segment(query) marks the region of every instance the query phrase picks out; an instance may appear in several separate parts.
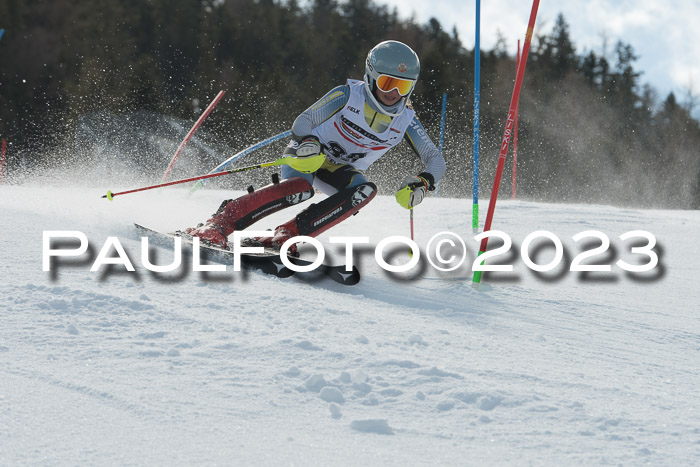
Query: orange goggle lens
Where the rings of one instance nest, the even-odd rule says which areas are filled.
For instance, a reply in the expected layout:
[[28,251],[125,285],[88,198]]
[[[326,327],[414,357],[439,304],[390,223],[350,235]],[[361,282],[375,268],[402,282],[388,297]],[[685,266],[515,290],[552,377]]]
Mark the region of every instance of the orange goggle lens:
[[409,79],[401,79],[386,75],[381,75],[376,79],[377,86],[381,91],[385,92],[389,92],[393,90],[393,89],[397,89],[400,95],[405,96],[411,91],[414,85],[414,81]]

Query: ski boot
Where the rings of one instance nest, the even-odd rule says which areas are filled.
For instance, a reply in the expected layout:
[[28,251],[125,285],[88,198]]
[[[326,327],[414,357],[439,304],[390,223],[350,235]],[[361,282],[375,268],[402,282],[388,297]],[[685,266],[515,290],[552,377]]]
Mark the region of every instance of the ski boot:
[[[285,242],[291,238],[299,235],[298,229],[296,225],[296,217],[286,223],[276,227],[273,235],[269,237],[245,237],[241,239],[241,246],[250,247],[262,247],[266,249],[268,253],[278,253]],[[298,257],[297,244],[292,244],[287,250],[287,255]]]

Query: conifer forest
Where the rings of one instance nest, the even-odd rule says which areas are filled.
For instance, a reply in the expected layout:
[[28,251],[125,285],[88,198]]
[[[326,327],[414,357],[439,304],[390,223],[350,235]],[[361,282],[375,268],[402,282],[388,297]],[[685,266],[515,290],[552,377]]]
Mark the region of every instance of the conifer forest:
[[[296,116],[328,91],[350,78],[363,79],[365,55],[378,42],[393,38],[406,43],[419,54],[422,72],[411,102],[435,144],[439,138],[443,92],[448,94],[444,151],[448,171],[442,183],[440,196],[471,198],[473,161],[472,150],[474,107],[474,50],[463,45],[473,43],[433,19],[424,24],[400,18],[397,11],[369,0],[98,0],[0,0],[0,27],[6,30],[0,42],[0,136],[9,142],[7,180],[19,183],[21,170],[50,169],[79,156],[84,164],[95,158],[93,144],[105,144],[106,119],[156,135],[158,122],[166,117],[180,121],[185,133],[220,89],[227,94],[200,130],[219,152],[207,155],[216,163],[254,143],[289,129]],[[622,38],[613,40],[607,50],[579,50],[570,37],[570,19],[560,15],[544,35],[535,28],[519,105],[518,140],[518,198],[549,202],[596,203],[646,208],[700,209],[700,124],[693,116],[693,96],[659,95],[635,66],[638,52]],[[481,196],[489,196],[516,71],[515,45],[502,40],[491,50],[481,50]],[[379,185],[385,194],[393,192],[397,181],[421,164],[405,144],[370,168],[369,177],[388,182]],[[103,151],[99,157],[148,158],[149,148],[139,138],[122,135],[119,155]],[[151,169],[158,180],[173,151],[165,151]],[[500,196],[510,196],[510,154]],[[394,174],[399,159],[406,161],[405,173]],[[173,136],[169,148],[183,138],[182,133]],[[198,175],[195,168],[179,175]]]

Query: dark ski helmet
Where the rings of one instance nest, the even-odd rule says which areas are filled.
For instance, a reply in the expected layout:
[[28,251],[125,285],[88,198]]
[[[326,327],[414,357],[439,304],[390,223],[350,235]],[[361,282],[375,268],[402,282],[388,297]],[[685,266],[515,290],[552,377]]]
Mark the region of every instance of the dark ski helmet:
[[[365,81],[369,97],[379,109],[388,115],[395,116],[403,112],[410,96],[414,89],[420,70],[420,62],[416,53],[408,46],[401,42],[391,40],[380,43],[370,50],[366,58]],[[377,101],[373,93],[378,88],[386,92],[396,88],[404,98],[397,109],[388,109]]]

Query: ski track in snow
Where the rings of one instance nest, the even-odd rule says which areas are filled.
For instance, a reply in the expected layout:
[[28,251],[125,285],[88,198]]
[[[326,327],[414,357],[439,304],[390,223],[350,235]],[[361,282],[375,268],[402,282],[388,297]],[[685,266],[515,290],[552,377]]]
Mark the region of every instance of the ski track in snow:
[[[463,200],[429,198],[416,212],[416,239],[422,248],[437,231],[453,231],[469,241],[468,264],[454,273],[388,274],[377,266],[370,251],[357,258],[363,281],[354,287],[276,278],[257,273],[209,273],[153,274],[143,268],[133,222],[164,230],[183,228],[204,220],[230,192],[206,190],[188,198],[182,190],[143,193],[108,202],[98,189],[0,186],[2,217],[0,311],[0,464],[148,463],[358,465],[570,464],[689,465],[700,463],[698,279],[700,213],[692,211],[654,211],[595,206],[499,201],[493,228],[509,233],[518,249],[527,233],[544,229],[558,234],[571,257],[580,251],[570,236],[589,229],[607,233],[616,249],[610,264],[626,254],[617,235],[642,228],[657,235],[661,260],[658,276],[630,276],[620,272],[583,276],[570,272],[534,275],[514,256],[515,272],[486,276],[480,289],[471,288],[469,270],[477,244],[471,240],[471,205]],[[379,197],[358,215],[320,238],[332,253],[328,235],[369,236],[374,245],[385,236],[408,235],[408,215],[389,197]],[[50,273],[41,271],[42,230],[80,230],[91,239],[91,256]],[[136,274],[114,267],[94,273],[88,269],[108,236],[117,236],[136,266]],[[264,230],[292,216],[290,209],[259,223]],[[173,254],[160,249],[157,262],[168,262]]]

